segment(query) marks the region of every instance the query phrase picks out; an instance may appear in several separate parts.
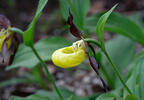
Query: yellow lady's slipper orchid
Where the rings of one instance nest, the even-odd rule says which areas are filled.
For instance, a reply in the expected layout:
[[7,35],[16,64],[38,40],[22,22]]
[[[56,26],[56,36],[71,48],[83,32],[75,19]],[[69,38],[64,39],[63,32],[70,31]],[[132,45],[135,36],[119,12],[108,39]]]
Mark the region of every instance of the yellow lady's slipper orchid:
[[52,60],[55,65],[60,67],[63,68],[68,68],[76,66],[80,64],[85,58],[86,53],[85,52],[85,48],[83,40],[79,40],[81,41],[78,41],[74,43],[73,42],[73,46],[66,47],[56,50],[52,55]]
[[[12,41],[11,34],[9,33],[12,33],[7,30],[9,29],[1,29],[0,34],[0,54],[1,52],[2,46],[6,38],[7,38],[9,39],[6,41],[6,42],[8,46],[8,48],[10,48]],[[9,37],[10,38],[8,38],[8,37]]]

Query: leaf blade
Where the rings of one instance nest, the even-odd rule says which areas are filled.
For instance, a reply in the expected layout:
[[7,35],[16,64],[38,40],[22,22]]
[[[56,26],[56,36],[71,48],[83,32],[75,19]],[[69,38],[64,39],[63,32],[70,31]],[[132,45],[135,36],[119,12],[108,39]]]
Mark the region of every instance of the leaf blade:
[[[121,36],[117,36],[117,37],[107,42],[106,41],[105,47],[108,53],[111,58],[112,62],[116,65],[119,70],[120,73],[123,73],[123,70],[126,69],[126,68],[131,62],[135,56],[136,52],[136,46],[135,42],[134,42],[128,38]],[[108,81],[107,81],[109,85],[113,88],[116,88],[116,86],[120,87],[119,80],[117,80],[113,69],[112,70],[111,65],[107,59],[104,54],[102,54],[102,58],[101,63],[103,67],[107,72],[109,76],[112,81],[112,84],[111,82],[110,84],[111,80],[110,82]],[[107,79],[105,80],[108,80],[105,76],[103,77]],[[102,72],[101,73],[102,75]]]
[[101,48],[104,50],[105,49],[103,36],[104,32],[104,26],[108,18],[117,5],[116,3],[116,5],[112,7],[109,11],[102,15],[98,21],[96,28],[96,32],[98,39],[101,43]]
[[[43,39],[39,41],[35,44],[35,47],[38,52],[44,61],[49,61],[51,60],[51,56],[53,52],[57,49],[61,48],[62,47],[70,45],[72,42],[66,40],[60,37],[52,37],[44,39]],[[27,68],[31,68],[37,65],[38,63],[39,65],[39,61],[34,54],[30,48],[25,46],[23,44],[19,46],[18,52],[17,52],[12,65],[8,66],[7,69],[7,70],[9,69],[16,68],[22,65]]]
[[23,32],[25,33],[23,34],[24,44],[27,46],[32,46],[33,44],[33,37],[35,25],[42,12],[43,9],[48,1],[49,0],[39,0],[39,2],[37,10],[35,15],[27,30]]
[[65,20],[67,21],[67,20],[69,13],[69,7],[70,9],[72,14],[74,18],[74,23],[79,30],[82,31],[84,30],[84,28],[86,16],[90,7],[90,0],[60,0],[60,6],[61,12]]
[[[144,45],[144,33],[143,28],[139,26],[136,22],[124,16],[119,13],[115,13],[113,12],[109,17],[106,24],[105,23],[105,28],[104,28],[106,31],[116,33],[127,37],[131,39],[136,41],[141,44]],[[95,32],[95,28],[97,23],[94,22],[97,22],[100,17],[103,13],[102,11],[102,13],[98,13],[94,15],[91,16],[87,19],[85,28],[90,32]]]

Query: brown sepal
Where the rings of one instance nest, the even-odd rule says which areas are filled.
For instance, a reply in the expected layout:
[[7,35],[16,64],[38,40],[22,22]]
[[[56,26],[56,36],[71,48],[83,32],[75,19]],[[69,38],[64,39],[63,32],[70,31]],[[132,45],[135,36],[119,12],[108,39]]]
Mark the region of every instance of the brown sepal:
[[13,46],[13,54],[10,56],[9,65],[11,65],[14,59],[14,58],[19,46],[19,40],[16,34],[14,32],[13,37],[14,41],[13,42],[14,46],[13,44],[14,48]]
[[81,38],[82,38],[82,34],[74,24],[73,21],[73,16],[70,11],[69,9],[69,15],[67,23],[68,24],[70,25],[70,31],[72,34],[73,35],[76,37]]

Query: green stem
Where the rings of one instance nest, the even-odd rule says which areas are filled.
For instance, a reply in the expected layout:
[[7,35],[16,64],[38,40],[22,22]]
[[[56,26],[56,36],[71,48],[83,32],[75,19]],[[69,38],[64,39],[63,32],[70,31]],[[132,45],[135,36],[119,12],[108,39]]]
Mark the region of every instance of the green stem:
[[91,43],[93,43],[97,45],[97,46],[101,48],[101,47],[100,43],[93,39],[89,38],[85,38],[84,41]]
[[114,64],[112,62],[107,52],[106,51],[105,49],[104,51],[103,51],[110,63],[111,63],[112,67],[114,70],[116,74],[125,88],[128,92],[129,94],[133,94],[132,93],[128,87],[125,83],[121,76],[120,75],[120,74],[118,70]]
[[[120,75],[119,71],[117,69],[113,63],[112,62],[108,54],[105,49],[104,45],[102,46],[100,43],[93,39],[88,38],[83,40],[87,41],[85,42],[93,43],[102,49],[102,50],[111,64],[113,69],[114,69],[115,72],[118,77],[125,88],[128,92],[129,94],[133,94],[132,93],[128,87],[125,83],[121,76]],[[101,43],[103,44],[105,43]]]
[[25,34],[24,33],[22,30],[14,27],[8,29],[12,32],[15,32],[21,35]]
[[39,55],[34,47],[35,46],[31,46],[31,48],[34,53],[39,60],[43,66],[47,75],[47,78],[50,80],[54,87],[60,99],[63,100],[63,98],[61,94],[56,85],[52,75],[50,73],[48,69],[46,64]]

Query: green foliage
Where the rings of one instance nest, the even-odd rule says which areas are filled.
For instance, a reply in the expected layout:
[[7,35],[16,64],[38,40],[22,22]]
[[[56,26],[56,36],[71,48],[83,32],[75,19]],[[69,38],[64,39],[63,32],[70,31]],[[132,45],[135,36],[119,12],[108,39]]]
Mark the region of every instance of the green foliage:
[[[70,41],[66,41],[66,40],[60,37],[53,37],[49,38],[43,39],[39,41],[35,44],[35,47],[38,52],[44,61],[49,61],[51,60],[51,56],[52,54],[55,50],[60,48],[66,46],[70,45],[71,43]],[[38,64],[39,64],[39,61],[34,54],[31,49],[32,48],[27,47],[22,44],[22,45],[19,46],[18,52],[17,52],[12,65],[8,66],[7,69],[8,70],[22,66],[28,68],[32,68]]]
[[27,78],[15,78],[13,79],[0,82],[0,88],[5,87],[10,85],[24,83],[24,84],[28,83],[32,83],[32,81],[31,81]]
[[[60,100],[55,91],[50,91],[40,90],[38,91],[33,95],[23,98],[18,97],[14,96],[9,99],[12,100]],[[66,89],[61,88],[60,90],[64,98],[64,100],[90,100],[86,97],[83,97],[77,96],[73,93],[70,91]]]
[[111,65],[111,67],[114,71],[116,75],[124,87],[128,92],[129,94],[133,94],[132,93],[125,83],[121,76],[119,71],[117,67],[115,65],[111,59],[111,58],[108,53],[106,49],[105,50],[104,38],[103,33],[104,35],[104,26],[108,18],[114,9],[117,5],[116,5],[113,7],[107,12],[100,17],[97,24],[96,29],[97,36],[99,41],[100,41],[101,45],[101,49],[102,51],[105,55],[107,59]]
[[32,46],[33,44],[33,39],[34,29],[36,22],[41,14],[43,9],[48,1],[49,0],[39,0],[39,2],[37,10],[35,15],[27,30],[25,31],[23,35],[24,43],[26,46]]
[[10,31],[15,32],[21,35],[25,34],[24,33],[22,30],[14,27],[13,27],[9,29]]
[[39,66],[37,66],[35,67],[30,70],[36,82],[40,84],[41,87],[46,88],[47,88],[47,83],[45,83],[43,76],[42,78],[43,73],[42,68]]
[[61,12],[62,15],[66,22],[68,19],[69,13],[69,9],[68,0],[59,0],[60,4],[60,8]]
[[68,98],[68,100],[74,100],[74,96],[70,96],[72,97]]
[[[88,98],[87,97],[83,97],[77,96],[72,92],[66,89],[62,88],[60,88],[60,92],[61,92],[63,97],[65,98],[63,99],[69,99],[71,97],[75,98],[73,99],[76,100],[88,100]],[[59,100],[59,99],[55,91],[51,92],[42,90],[40,91],[39,91],[36,93],[42,96],[46,96],[50,98],[52,100]]]
[[100,17],[97,23],[96,30],[96,32],[98,39],[101,43],[101,49],[105,50],[103,49],[105,49],[104,42],[103,33],[104,35],[104,26],[108,18],[117,5],[116,5],[113,7],[107,12]]
[[[86,16],[90,7],[90,0],[60,0],[60,8],[63,16],[66,21],[69,15],[69,9],[72,14],[74,19],[73,18],[74,23],[79,30],[83,32],[85,27],[89,32],[96,32],[100,45],[101,49],[104,53],[97,53],[97,59],[101,66],[100,69],[100,75],[105,78],[108,84],[113,90],[109,93],[100,95],[101,94],[95,94],[95,96],[89,97],[83,97],[77,96],[72,92],[65,89],[60,89],[60,94],[57,88],[51,75],[50,75],[46,65],[43,61],[51,61],[51,55],[55,50],[65,46],[68,46],[73,43],[64,39],[60,37],[54,37],[43,39],[39,41],[35,44],[33,49],[33,39],[34,29],[37,21],[41,14],[43,9],[48,1],[49,0],[39,0],[38,8],[34,17],[27,30],[23,32],[19,29],[15,28],[10,28],[11,31],[19,33],[23,35],[24,43],[20,45],[17,52],[12,65],[7,66],[7,71],[8,70],[22,66],[26,68],[32,68],[31,70],[34,79],[25,78],[21,78],[10,80],[0,83],[0,87],[2,87],[13,84],[22,83],[36,82],[45,87],[48,87],[44,82],[41,77],[41,70],[38,69],[42,67],[35,67],[41,63],[43,64],[48,77],[52,82],[56,91],[51,91],[39,90],[34,94],[30,96],[22,98],[14,96],[9,99],[12,100],[60,100],[61,93],[64,100],[95,100],[123,100],[123,98],[126,100],[139,100],[136,98],[144,99],[144,77],[143,79],[144,73],[144,51],[140,52],[132,64],[130,63],[132,62],[136,52],[136,44],[133,40],[143,45],[144,45],[144,33],[143,24],[139,15],[132,16],[130,19],[118,13],[111,13],[117,5],[111,8],[108,12],[104,13],[100,13],[90,16],[86,21]],[[113,39],[108,41],[105,46],[103,35],[105,30],[111,32],[118,33],[124,36],[118,36]],[[131,68],[127,75],[124,73],[125,69],[131,64]],[[124,82],[118,72],[124,77],[127,82],[127,86],[126,86]],[[121,83],[122,83],[125,88],[122,87]],[[129,95],[132,91],[133,95]],[[127,87],[128,86],[131,92]],[[119,78],[121,82],[120,84]]]
[[141,29],[141,31],[142,29],[144,33],[144,27],[143,29],[144,25],[143,18],[142,17],[142,13],[138,12],[133,13],[132,15],[128,16],[128,18],[137,24]]
[[13,96],[9,99],[11,100],[54,100],[52,99],[48,99],[50,98],[43,97],[39,95],[32,95],[24,98],[15,96]]
[[[23,77],[14,78],[9,80],[1,81],[0,84],[0,88],[9,86],[13,85],[22,84],[33,84],[38,83],[36,84],[44,88],[47,88],[47,86],[42,79],[40,75],[39,77],[40,74],[39,71],[38,71],[34,69],[31,69],[36,72],[36,71],[38,72],[34,74],[26,73],[25,74]],[[36,75],[37,74],[39,75]]]
[[112,94],[108,93],[106,94],[104,94],[100,96],[97,98],[95,99],[98,100],[123,100],[123,99]]
[[[136,16],[137,20],[135,18],[135,21],[131,20],[128,18],[118,13],[112,13],[109,17],[106,24],[105,25],[105,29],[106,31],[120,34],[130,38],[143,45],[144,45],[144,33],[142,24],[142,20],[141,22],[139,17],[138,19]],[[95,32],[95,28],[97,24],[98,20],[100,17],[101,15],[102,17],[103,13],[98,13],[96,14],[91,16],[87,19],[85,28],[89,31],[91,32]]]
[[[139,53],[136,58],[131,67],[131,69],[132,71],[130,76],[127,82],[128,87],[130,88],[135,96],[141,99],[144,99],[144,94],[143,96],[144,90],[144,77],[143,79],[144,73],[144,51],[143,51]],[[126,98],[127,93],[125,90],[124,95]]]
[[61,12],[63,16],[65,19],[66,20],[67,20],[69,13],[69,7],[71,12],[73,16],[74,21],[73,19],[75,25],[76,25],[78,29],[82,31],[83,29],[84,31],[84,28],[86,16],[90,7],[90,0],[60,0],[60,4]]
[[[131,40],[125,37],[121,36],[119,36],[115,37],[115,38],[111,40],[106,43],[106,49],[112,61],[117,67],[120,73],[123,75],[122,72],[123,74],[124,69],[126,69],[126,67],[130,64],[134,57],[136,52],[136,44]],[[116,77],[118,77],[115,74],[114,70],[111,67],[111,65],[103,53],[102,58],[101,62],[102,64],[102,65],[107,72],[108,75],[110,79],[110,81],[107,77],[107,75],[105,76],[109,85],[113,88],[115,88],[120,86],[122,86],[116,83],[120,83],[119,82]]]
[[94,100],[102,94],[103,93],[94,93],[93,95],[89,96],[89,100]]
[[128,95],[125,100],[139,100],[139,99],[132,95]]

